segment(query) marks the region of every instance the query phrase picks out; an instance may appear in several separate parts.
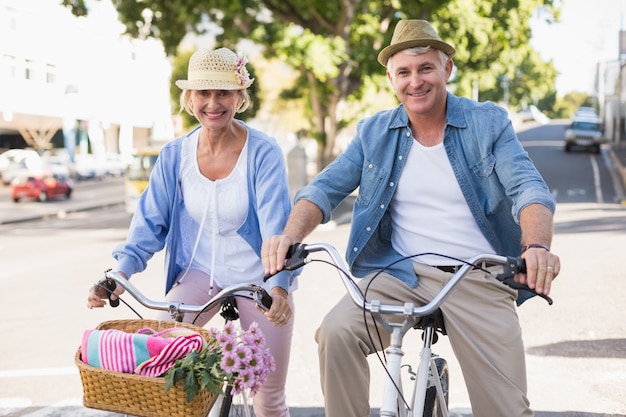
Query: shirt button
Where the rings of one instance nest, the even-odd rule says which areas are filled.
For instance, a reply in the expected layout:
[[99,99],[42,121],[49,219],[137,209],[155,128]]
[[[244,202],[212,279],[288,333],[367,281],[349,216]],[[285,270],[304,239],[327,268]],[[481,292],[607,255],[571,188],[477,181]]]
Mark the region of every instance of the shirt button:
[[380,206],[381,209],[384,209],[385,206],[382,204]]
[[355,246],[353,249],[353,252],[357,252],[358,250],[357,246],[356,248]]
[[404,159],[403,158],[401,155],[397,158],[400,160]]
[[368,166],[369,169],[372,169],[373,167],[372,163],[371,165],[370,163]]
[[366,231],[370,232],[371,231],[371,227],[367,227],[366,230]]
[[389,185],[391,187],[392,187],[396,184],[394,182],[390,182]]

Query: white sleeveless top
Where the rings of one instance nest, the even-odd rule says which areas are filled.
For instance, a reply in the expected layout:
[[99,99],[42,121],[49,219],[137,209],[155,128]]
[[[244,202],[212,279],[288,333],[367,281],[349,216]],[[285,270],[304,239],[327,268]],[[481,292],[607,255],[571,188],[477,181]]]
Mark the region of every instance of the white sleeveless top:
[[[495,253],[481,232],[472,215],[453,172],[443,144],[427,147],[414,140],[407,156],[407,160],[390,205],[392,224],[392,245],[396,251],[405,256],[431,252],[450,256],[464,260],[480,253]],[[415,257],[412,261],[434,265],[457,265],[461,262],[434,255]]]
[[225,178],[213,181],[201,174],[197,161],[198,131],[184,141],[181,151],[181,186],[186,208],[191,217],[200,225],[197,236],[188,236],[195,241],[192,261],[188,269],[196,269],[207,273],[211,278],[211,286],[215,284],[222,288],[236,284],[256,281],[262,277],[263,266],[260,259],[251,247],[236,231],[244,224],[248,211],[249,198],[248,193],[247,165],[248,145],[247,140],[231,173]]

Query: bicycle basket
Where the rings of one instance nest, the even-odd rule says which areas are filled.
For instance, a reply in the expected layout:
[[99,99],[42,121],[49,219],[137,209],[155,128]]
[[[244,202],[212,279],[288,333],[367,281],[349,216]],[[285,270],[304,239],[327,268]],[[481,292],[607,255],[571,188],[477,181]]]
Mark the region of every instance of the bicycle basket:
[[[85,407],[145,417],[205,417],[217,399],[217,394],[202,389],[188,404],[182,384],[178,384],[165,393],[165,378],[159,377],[150,377],[111,371],[90,366],[82,361],[80,346],[75,356],[75,362],[78,368],[83,388],[83,403]],[[174,327],[185,327],[201,334],[207,341],[210,337],[208,331],[200,327],[188,324],[168,321],[144,320],[113,320],[101,323],[97,328],[98,330],[115,329],[127,332],[134,333],[143,328],[149,328],[159,331]]]

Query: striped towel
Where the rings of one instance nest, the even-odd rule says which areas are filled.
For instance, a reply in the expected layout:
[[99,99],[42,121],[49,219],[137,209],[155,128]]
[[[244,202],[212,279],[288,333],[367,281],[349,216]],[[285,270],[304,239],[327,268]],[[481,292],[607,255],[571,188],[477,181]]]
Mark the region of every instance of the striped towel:
[[117,329],[99,330],[86,330],[83,335],[81,346],[81,353],[83,362],[95,367],[119,372],[130,373],[154,377],[161,375],[174,365],[176,361],[194,350],[200,353],[205,343],[204,338],[199,334],[185,328],[172,328],[158,332],[148,329],[142,329],[135,333],[128,333]]

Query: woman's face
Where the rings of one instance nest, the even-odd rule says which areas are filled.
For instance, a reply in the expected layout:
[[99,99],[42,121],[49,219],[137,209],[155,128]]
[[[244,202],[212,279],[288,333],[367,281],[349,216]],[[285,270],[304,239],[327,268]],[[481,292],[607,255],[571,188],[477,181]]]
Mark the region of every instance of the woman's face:
[[203,127],[210,129],[221,129],[230,125],[242,100],[241,93],[237,90],[193,90],[191,93],[191,101],[194,115]]

